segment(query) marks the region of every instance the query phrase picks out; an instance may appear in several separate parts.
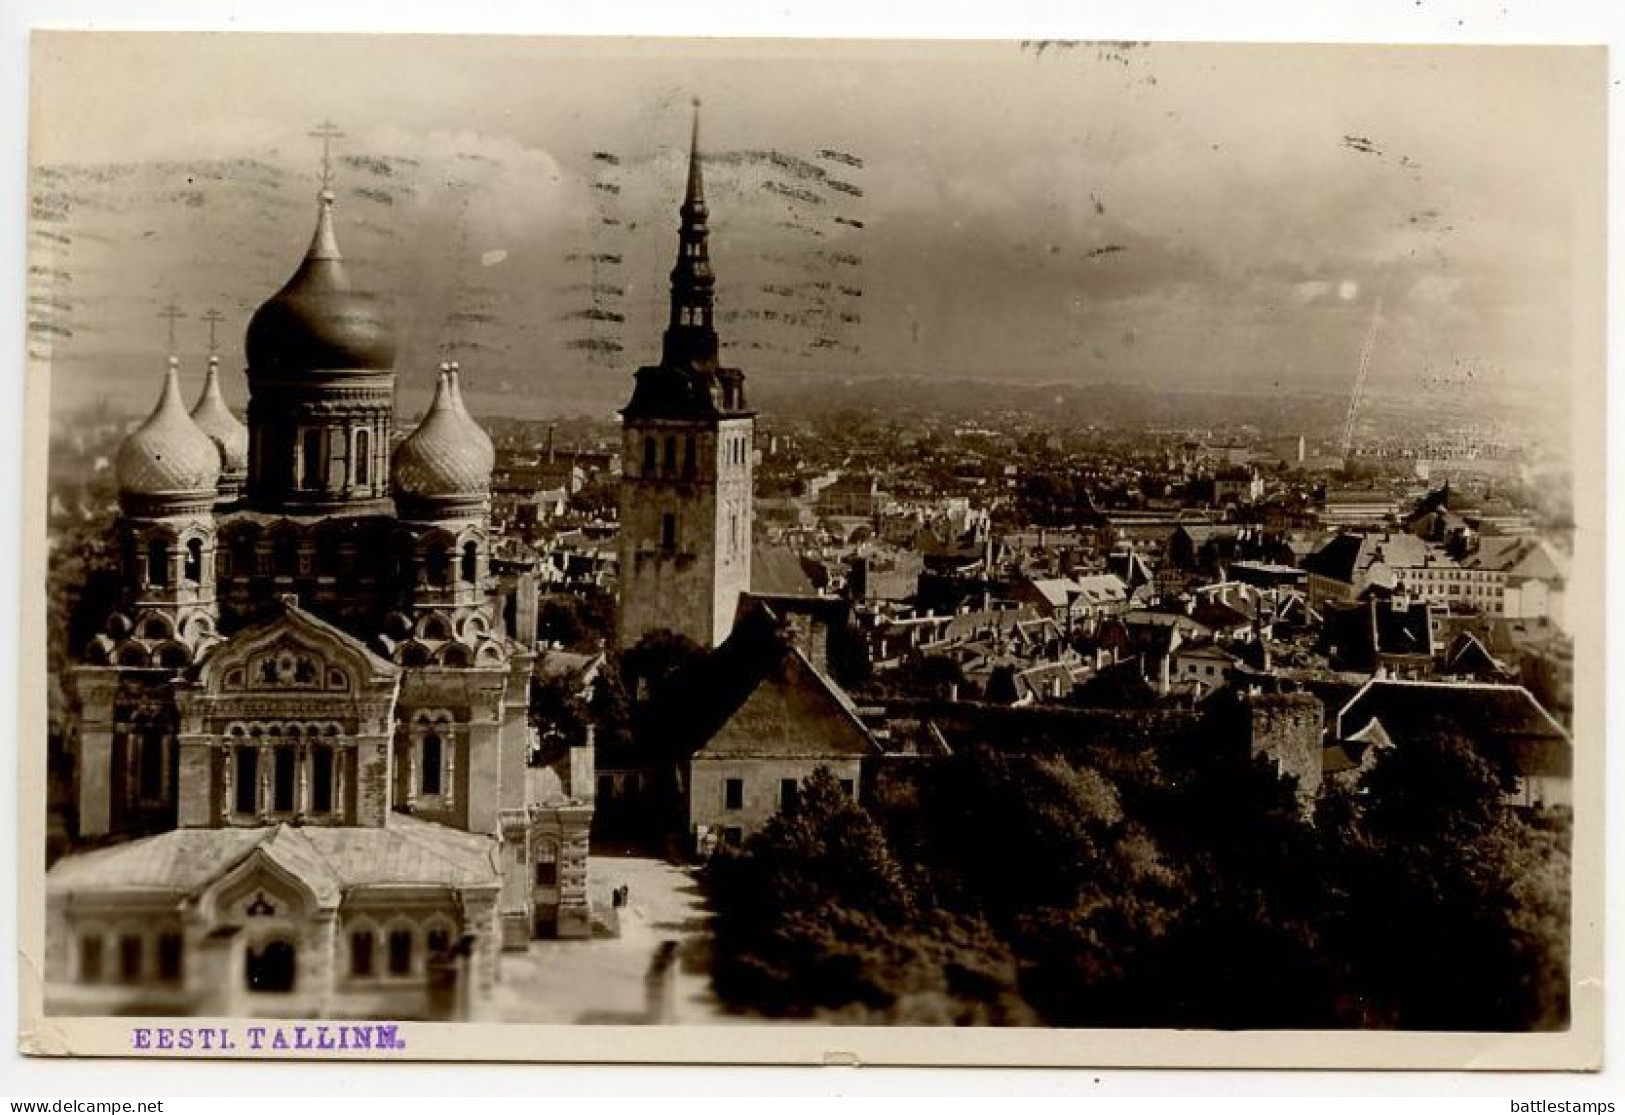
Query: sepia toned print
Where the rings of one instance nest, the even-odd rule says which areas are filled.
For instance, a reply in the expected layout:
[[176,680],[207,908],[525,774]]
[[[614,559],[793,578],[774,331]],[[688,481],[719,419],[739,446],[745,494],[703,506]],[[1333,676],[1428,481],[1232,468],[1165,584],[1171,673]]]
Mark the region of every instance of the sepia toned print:
[[1601,807],[1600,487],[1584,474],[1601,436],[1602,57],[1588,50],[1085,43],[766,43],[69,33],[37,37],[30,181],[29,370],[42,474],[40,715],[27,723],[40,870],[20,905],[34,926],[34,1052],[755,1060],[827,1054],[912,1062],[1587,1066],[1596,1053]]

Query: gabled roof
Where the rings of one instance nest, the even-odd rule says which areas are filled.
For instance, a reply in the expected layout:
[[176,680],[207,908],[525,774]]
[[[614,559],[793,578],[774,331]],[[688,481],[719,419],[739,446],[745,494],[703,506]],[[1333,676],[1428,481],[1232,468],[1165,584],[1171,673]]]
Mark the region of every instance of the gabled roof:
[[1506,573],[1508,576],[1553,581],[1561,581],[1567,578],[1567,561],[1546,541],[1525,536],[1491,536],[1480,539],[1477,551],[1463,559],[1462,566],[1471,569],[1482,569]]
[[267,620],[244,629],[213,646],[197,667],[197,677],[206,685],[214,684],[232,665],[244,665],[256,653],[283,641],[329,652],[337,651],[339,656],[367,676],[361,680],[388,681],[399,676],[400,668],[375,652],[364,643],[339,627],[300,607],[290,598],[283,598],[280,613]]
[[1572,768],[1572,744],[1568,732],[1520,685],[1472,682],[1409,681],[1378,679],[1368,683],[1336,714],[1336,737],[1347,740],[1377,720],[1390,739],[1399,747],[1416,734],[1445,724],[1479,747],[1500,746],[1523,774],[1568,775]]
[[878,754],[880,750],[849,696],[807,658],[776,614],[771,601],[755,598],[749,607],[742,606],[732,633],[664,700],[654,720],[662,725],[671,746],[686,757],[792,758],[855,757]]
[[1471,631],[1461,631],[1445,656],[1444,672],[1455,674],[1487,674],[1504,675],[1508,673],[1507,667],[1495,657]]
[[47,890],[54,893],[154,891],[182,898],[197,895],[259,853],[307,887],[321,906],[336,905],[351,888],[389,886],[495,887],[499,882],[493,839],[391,811],[383,827],[274,825],[254,828],[184,828],[88,852],[67,855],[47,873]]
[[751,550],[750,592],[780,596],[817,596],[817,591],[803,568],[800,558],[785,545],[756,544]]
[[1347,583],[1353,583],[1358,575],[1380,564],[1388,569],[1421,567],[1426,564],[1437,564],[1448,567],[1453,564],[1443,553],[1416,536],[1402,532],[1367,533],[1347,532],[1335,536],[1314,553],[1303,559],[1302,566],[1308,572]]

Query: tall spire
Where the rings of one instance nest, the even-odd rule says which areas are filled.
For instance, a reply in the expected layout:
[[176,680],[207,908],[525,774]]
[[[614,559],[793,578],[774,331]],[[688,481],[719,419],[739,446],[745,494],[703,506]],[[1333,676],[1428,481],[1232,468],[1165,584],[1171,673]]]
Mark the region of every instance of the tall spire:
[[705,201],[699,142],[699,100],[695,98],[688,176],[684,199],[680,209],[681,220],[677,260],[671,273],[671,315],[665,336],[663,363],[669,367],[689,367],[710,370],[717,365],[718,340],[713,325],[714,277],[710,266],[708,244],[708,209]]
[[697,97],[693,99],[693,113],[688,174],[684,206],[685,211],[696,211],[700,220],[705,220],[706,211],[700,153],[700,101]]

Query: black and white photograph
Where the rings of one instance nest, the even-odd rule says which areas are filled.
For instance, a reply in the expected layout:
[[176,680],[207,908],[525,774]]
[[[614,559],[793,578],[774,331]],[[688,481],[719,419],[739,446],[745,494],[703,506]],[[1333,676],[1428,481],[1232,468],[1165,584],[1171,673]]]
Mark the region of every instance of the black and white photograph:
[[806,1036],[883,1061],[1397,1066],[1594,1068],[1601,1051],[1603,418],[1608,62],[1602,47],[1020,40],[679,39],[42,31],[33,36],[27,194],[26,383],[30,404],[22,662],[37,699],[21,724],[23,995],[34,1053],[550,1058],[595,1040],[604,1060],[763,1060]]

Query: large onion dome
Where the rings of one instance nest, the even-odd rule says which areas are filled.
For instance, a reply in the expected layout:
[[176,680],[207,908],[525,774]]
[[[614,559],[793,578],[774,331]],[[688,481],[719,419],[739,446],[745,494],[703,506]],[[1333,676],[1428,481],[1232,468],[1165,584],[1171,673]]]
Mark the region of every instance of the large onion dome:
[[394,451],[391,474],[392,490],[405,511],[425,505],[449,510],[454,505],[481,505],[489,496],[496,452],[489,436],[467,411],[461,396],[456,364],[441,366],[436,393],[429,409],[417,428]]
[[300,267],[279,292],[261,306],[252,317],[247,331],[246,347],[250,376],[278,379],[315,373],[386,371],[392,369],[396,350],[393,332],[378,315],[372,297],[353,288],[344,267],[333,229],[332,209],[334,194],[323,190],[314,239]]
[[173,500],[180,503],[201,499],[212,500],[216,493],[222,465],[220,449],[188,413],[182,400],[178,380],[178,361],[171,356],[158,403],[146,421],[123,442],[116,458],[116,470],[121,496],[147,502]]
[[204,389],[191,412],[192,420],[219,446],[223,476],[241,477],[247,474],[249,438],[247,429],[233,414],[225,403],[219,387],[218,358],[210,356]]

